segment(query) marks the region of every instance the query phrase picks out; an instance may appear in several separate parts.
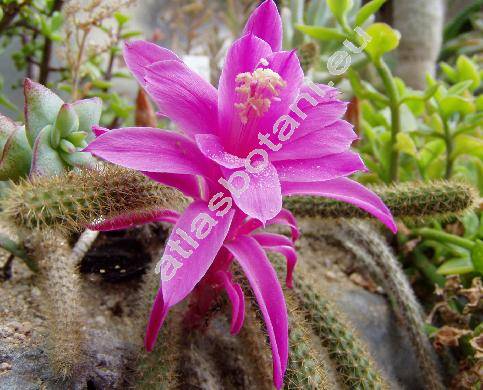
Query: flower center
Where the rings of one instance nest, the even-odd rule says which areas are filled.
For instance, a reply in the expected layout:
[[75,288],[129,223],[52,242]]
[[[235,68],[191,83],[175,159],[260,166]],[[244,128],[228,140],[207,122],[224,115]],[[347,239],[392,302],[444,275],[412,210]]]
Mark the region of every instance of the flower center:
[[[240,119],[243,124],[247,123],[250,112],[254,112],[256,116],[260,117],[268,111],[273,101],[280,101],[279,95],[281,89],[285,87],[286,83],[279,74],[268,68],[258,68],[253,72],[241,73],[237,75],[235,80],[237,86],[235,91],[243,97],[241,103],[235,103],[235,108],[239,111]],[[263,59],[259,62],[266,67],[268,62]]]

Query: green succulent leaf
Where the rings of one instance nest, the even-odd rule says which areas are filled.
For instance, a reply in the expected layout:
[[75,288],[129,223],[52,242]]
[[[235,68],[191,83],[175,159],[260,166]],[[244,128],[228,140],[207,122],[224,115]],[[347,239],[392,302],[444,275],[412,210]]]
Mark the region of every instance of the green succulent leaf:
[[62,139],[60,142],[59,146],[62,151],[69,154],[73,153],[76,151],[76,147],[70,142],[65,139]]
[[483,160],[483,141],[480,137],[476,137],[469,135],[465,134],[461,134],[454,139],[454,143],[455,145],[454,150],[452,156],[453,159],[461,155],[471,155]]
[[102,100],[96,97],[95,98],[80,100],[72,104],[77,114],[79,119],[79,123],[78,130],[86,133],[86,140],[89,142],[94,139],[94,135],[92,132],[92,126],[99,124],[102,112]]
[[86,139],[87,135],[87,133],[83,131],[76,131],[78,132],[74,132],[68,135],[66,139],[72,143],[74,145],[78,147],[80,146],[82,142]]
[[25,105],[25,115],[27,136],[30,143],[33,146],[40,131],[48,125],[54,125],[58,113],[61,107],[64,102],[54,93],[42,85],[34,82],[27,78],[24,83]]
[[469,257],[465,257],[461,258],[457,258],[453,259],[447,261],[443,264],[437,269],[437,273],[443,275],[457,275],[469,273],[474,271],[474,267],[472,261]]
[[319,26],[297,25],[296,28],[305,34],[322,41],[343,41],[346,39],[346,35],[342,33],[338,30],[334,28],[323,27]]
[[458,74],[457,74],[456,70],[446,63],[444,62],[443,61],[440,65],[441,69],[445,74],[450,81],[453,82],[457,82],[458,78]]
[[353,6],[353,0],[327,0],[327,3],[330,9],[334,15],[338,20],[342,20],[352,8]]
[[459,114],[465,115],[469,114],[475,111],[475,107],[473,103],[467,99],[456,95],[449,95],[441,98],[440,104],[441,110],[444,116],[448,117],[456,113],[461,113]]
[[388,24],[382,23],[375,23],[366,28],[366,33],[372,38],[367,45],[366,50],[373,59],[377,59],[386,53],[391,51],[397,48],[399,44],[400,39],[400,35],[399,31],[392,29]]
[[87,168],[92,169],[96,166],[97,162],[95,158],[89,153],[85,152],[81,152],[67,153],[61,152],[60,155],[63,161],[68,165],[75,168]]
[[465,91],[472,86],[473,82],[472,80],[464,80],[466,81],[462,81],[454,85],[450,88],[448,90],[448,94],[451,95],[459,95]]
[[476,240],[475,245],[471,252],[471,257],[474,268],[478,272],[483,274],[483,241],[479,240]]
[[0,180],[4,181],[9,180],[15,180],[28,174],[30,168],[32,156],[32,150],[26,136],[25,127],[16,125],[15,123],[8,118],[0,115],[0,144],[1,150],[0,157]]
[[127,15],[120,12],[115,12],[114,15],[114,17],[117,22],[120,26],[122,26],[127,23],[130,19],[131,18]]
[[471,91],[476,90],[479,86],[481,81],[480,76],[479,70],[477,65],[467,57],[462,55],[457,58],[456,66],[458,71],[459,80],[461,81],[468,80],[472,80]]
[[387,0],[372,0],[365,5],[361,8],[359,10],[356,15],[355,22],[356,26],[361,26],[374,14],[379,10],[386,1]]
[[415,144],[413,140],[410,136],[409,134],[403,132],[399,133],[398,132],[396,146],[398,150],[407,154],[411,156],[416,157],[417,153],[417,149]]
[[36,176],[54,176],[61,175],[65,170],[65,165],[59,154],[51,145],[51,132],[53,129],[53,125],[46,125],[40,132],[35,142],[33,150],[32,164],[30,174]]
[[67,137],[71,133],[77,131],[79,127],[79,119],[77,114],[72,104],[64,103],[60,109],[54,125],[56,129],[60,130],[61,139]]

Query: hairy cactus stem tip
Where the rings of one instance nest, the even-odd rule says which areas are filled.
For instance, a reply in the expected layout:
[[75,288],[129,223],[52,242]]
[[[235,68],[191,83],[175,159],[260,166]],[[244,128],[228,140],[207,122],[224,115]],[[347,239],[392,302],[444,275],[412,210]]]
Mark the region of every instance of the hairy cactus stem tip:
[[[478,199],[477,191],[471,186],[463,182],[453,181],[437,181],[428,183],[412,182],[394,184],[390,186],[382,186],[372,187],[374,191],[388,207],[395,218],[417,221],[427,218],[438,219],[442,220],[462,214],[476,207]],[[319,197],[291,197],[284,200],[284,206],[299,216],[329,218],[368,218],[369,214],[350,204]]]
[[147,215],[162,209],[169,209],[180,210],[186,203],[186,198],[176,190],[162,185],[137,172],[112,165],[102,165],[93,170],[83,169],[52,177],[35,177],[29,180],[25,179],[13,185],[2,201],[3,214],[17,227],[29,230],[39,230],[51,228],[64,232],[82,231],[93,223],[127,215]]

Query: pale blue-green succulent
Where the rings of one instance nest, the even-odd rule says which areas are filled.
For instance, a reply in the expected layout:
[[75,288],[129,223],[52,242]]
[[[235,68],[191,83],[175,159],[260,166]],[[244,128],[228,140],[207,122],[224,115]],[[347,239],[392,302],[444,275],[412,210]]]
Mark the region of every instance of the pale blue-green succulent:
[[95,166],[95,160],[90,153],[80,151],[94,138],[91,127],[98,124],[101,115],[102,103],[99,98],[86,99],[77,101],[73,103],[66,103],[52,91],[42,85],[26,79],[24,83],[25,107],[25,126],[18,125],[10,119],[0,115],[0,149],[1,153],[0,168],[0,180],[16,180],[21,177],[29,176],[55,176],[75,167],[82,168]]
[[73,103],[65,103],[54,93],[47,88],[26,78],[24,85],[26,133],[28,139],[33,149],[30,175],[50,176],[59,174],[70,168],[79,167],[90,167],[95,165],[95,159],[88,153],[80,151],[94,138],[91,127],[98,124],[101,115],[102,103],[99,98],[86,99],[77,101]]
[[10,180],[15,180],[29,173],[32,159],[32,149],[26,136],[25,127],[16,123],[9,118],[0,114],[0,148],[1,152],[0,165],[0,181]]

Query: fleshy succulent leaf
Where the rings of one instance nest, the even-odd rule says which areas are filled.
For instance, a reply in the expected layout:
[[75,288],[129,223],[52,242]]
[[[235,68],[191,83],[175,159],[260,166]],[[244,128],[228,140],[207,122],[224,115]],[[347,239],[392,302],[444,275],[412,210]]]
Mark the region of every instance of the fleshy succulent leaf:
[[76,112],[71,104],[66,103],[61,106],[55,122],[54,127],[59,130],[61,139],[67,137],[71,133],[78,130],[79,126],[79,119]]
[[65,170],[65,165],[59,154],[51,145],[51,132],[54,126],[50,125],[46,125],[40,132],[34,144],[32,162],[30,173],[31,176],[53,176],[62,174]]
[[0,115],[0,148],[1,152],[0,167],[0,180],[15,180],[28,174],[31,162],[32,150],[26,137],[25,128],[24,126],[19,126],[7,117]]
[[97,98],[86,99],[77,101],[71,104],[77,114],[79,121],[78,130],[81,131],[86,132],[88,142],[94,139],[94,135],[92,131],[92,126],[97,125],[100,121],[102,110],[102,100],[96,97]]
[[29,79],[25,79],[24,85],[25,105],[25,111],[26,131],[28,139],[31,145],[34,145],[39,134],[46,126],[54,124],[58,113],[61,107],[64,102],[57,95],[47,88]]

